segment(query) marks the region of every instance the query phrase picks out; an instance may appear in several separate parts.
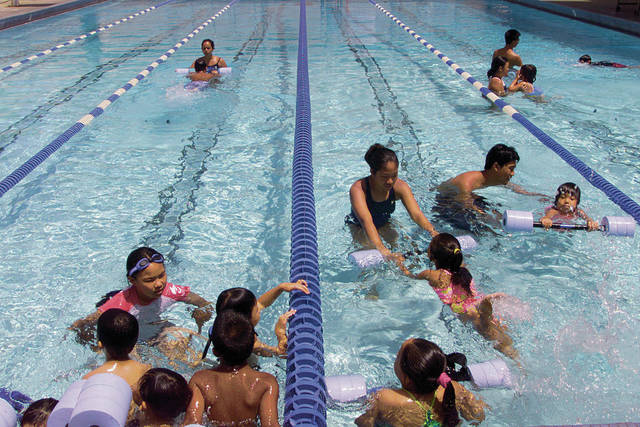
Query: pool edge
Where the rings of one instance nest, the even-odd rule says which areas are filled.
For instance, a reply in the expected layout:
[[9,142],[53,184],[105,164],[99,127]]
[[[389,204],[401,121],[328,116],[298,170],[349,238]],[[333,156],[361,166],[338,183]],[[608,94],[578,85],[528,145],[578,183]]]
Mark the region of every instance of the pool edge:
[[46,18],[91,5],[103,2],[108,0],[76,0],[74,1],[66,2],[20,14],[11,16],[4,18],[0,18],[0,31],[41,19]]

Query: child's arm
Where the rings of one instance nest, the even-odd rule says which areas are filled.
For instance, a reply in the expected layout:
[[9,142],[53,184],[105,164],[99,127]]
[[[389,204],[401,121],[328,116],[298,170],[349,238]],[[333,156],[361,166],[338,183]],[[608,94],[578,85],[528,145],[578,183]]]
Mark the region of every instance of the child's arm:
[[584,219],[587,223],[588,229],[588,231],[591,231],[598,230],[600,226],[598,222],[589,217],[583,210],[578,208],[577,211],[577,216]]
[[456,398],[456,406],[463,417],[468,421],[474,420],[479,421],[483,421],[485,417],[484,408],[488,406],[483,400],[477,397],[462,385],[454,381],[451,381],[454,387]]
[[264,380],[267,384],[267,389],[264,393],[261,400],[259,409],[260,425],[264,427],[280,427],[278,419],[278,411],[277,406],[279,394],[279,386],[274,376],[270,375]]
[[76,320],[68,329],[73,331],[77,333],[76,341],[80,343],[80,344],[95,343],[95,335],[96,325],[97,321],[101,314],[100,310],[93,313],[82,319]]
[[195,320],[198,327],[198,333],[200,334],[202,330],[202,326],[211,318],[213,310],[214,310],[212,303],[211,303],[194,292],[189,292],[189,293],[184,301],[188,304],[194,305],[198,307],[192,313],[191,317]]
[[540,219],[541,224],[542,224],[547,231],[552,225],[552,217],[558,214],[560,212],[559,211],[552,207],[552,208],[548,209],[544,216]]
[[261,295],[258,299],[259,311],[273,304],[283,291],[290,292],[293,290],[300,290],[306,294],[310,293],[306,280],[301,279],[294,283],[286,282],[281,283],[275,287]]
[[278,340],[278,344],[277,348],[279,356],[286,356],[288,342],[288,338],[286,332],[286,327],[288,319],[296,313],[296,309],[292,309],[281,315],[277,322],[275,326],[275,334]]
[[[189,383],[189,387],[192,392],[192,397],[190,402],[187,408],[184,420],[182,425],[199,424],[202,422],[203,414],[204,412],[205,400],[198,386],[196,381],[192,378]],[[194,376],[198,374],[196,373]]]

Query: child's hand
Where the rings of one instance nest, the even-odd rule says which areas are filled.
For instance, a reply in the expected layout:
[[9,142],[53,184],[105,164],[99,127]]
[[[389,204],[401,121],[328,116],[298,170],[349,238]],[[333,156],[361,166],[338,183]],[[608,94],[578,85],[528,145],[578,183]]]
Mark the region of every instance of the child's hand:
[[592,231],[599,230],[600,227],[598,222],[596,221],[591,220],[587,220],[587,223],[588,231]]
[[291,309],[279,317],[279,318],[275,326],[275,333],[278,340],[278,355],[286,355],[288,340],[286,332],[287,320],[296,313],[296,309]]
[[299,290],[305,293],[306,294],[310,294],[307,283],[304,279],[299,279],[296,283],[286,282],[282,283],[279,285],[282,291],[290,292],[293,290]]
[[202,327],[207,321],[211,319],[212,313],[212,307],[210,303],[209,305],[202,307],[197,308],[193,310],[191,317],[195,320],[198,327],[198,333],[200,334],[202,331]]
[[548,230],[550,229],[552,225],[552,221],[550,218],[546,217],[542,217],[540,221],[546,230]]

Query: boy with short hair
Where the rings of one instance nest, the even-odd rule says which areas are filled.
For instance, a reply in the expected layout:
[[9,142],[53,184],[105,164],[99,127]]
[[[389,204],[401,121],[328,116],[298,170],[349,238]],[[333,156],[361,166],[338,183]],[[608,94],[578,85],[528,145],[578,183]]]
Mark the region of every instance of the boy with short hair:
[[518,45],[519,41],[520,34],[516,29],[511,29],[506,31],[504,36],[505,40],[505,46],[501,48],[494,51],[492,58],[499,56],[504,56],[508,61],[510,68],[512,68],[515,66],[521,67],[523,65],[521,57],[515,53],[514,48]]
[[152,368],[145,373],[139,380],[138,386],[142,402],[140,408],[137,419],[139,427],[175,425],[175,418],[184,413],[192,397],[192,393],[184,377],[178,373],[168,369],[162,368]]
[[137,342],[139,329],[138,322],[133,315],[121,309],[113,308],[102,313],[98,320],[97,325],[98,347],[104,348],[106,359],[104,364],[84,376],[83,379],[87,379],[96,374],[103,373],[115,374],[125,380],[131,387],[133,394],[133,399],[137,405],[141,402],[137,385],[139,380],[145,372],[149,370],[152,366],[130,359],[129,355]]
[[262,427],[279,427],[277,407],[279,387],[274,375],[253,370],[246,362],[253,350],[255,332],[251,323],[245,316],[232,310],[226,310],[216,316],[210,335],[210,340],[213,345],[214,353],[220,360],[220,364],[217,368],[201,370],[195,373],[188,384],[194,394],[187,409],[184,424],[201,423],[205,407],[209,421],[217,425],[256,425],[258,416]]

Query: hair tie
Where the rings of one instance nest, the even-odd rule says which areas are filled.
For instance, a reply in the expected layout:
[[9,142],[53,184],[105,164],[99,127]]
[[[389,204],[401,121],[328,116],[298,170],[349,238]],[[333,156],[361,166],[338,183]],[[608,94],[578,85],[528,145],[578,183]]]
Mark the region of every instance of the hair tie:
[[461,251],[459,248],[455,248],[453,252],[455,254]]
[[444,372],[442,372],[438,378],[437,382],[440,385],[444,388],[446,388],[449,383],[451,382],[451,378]]

